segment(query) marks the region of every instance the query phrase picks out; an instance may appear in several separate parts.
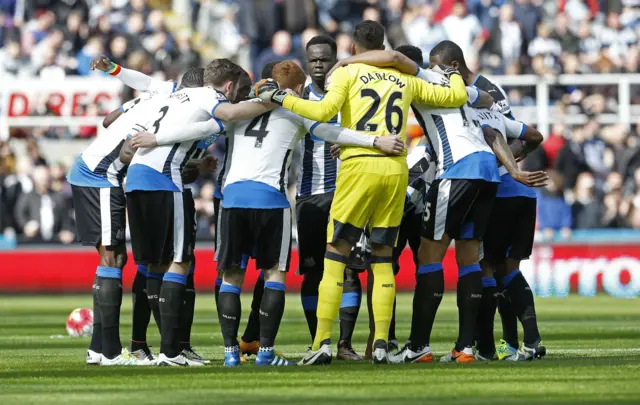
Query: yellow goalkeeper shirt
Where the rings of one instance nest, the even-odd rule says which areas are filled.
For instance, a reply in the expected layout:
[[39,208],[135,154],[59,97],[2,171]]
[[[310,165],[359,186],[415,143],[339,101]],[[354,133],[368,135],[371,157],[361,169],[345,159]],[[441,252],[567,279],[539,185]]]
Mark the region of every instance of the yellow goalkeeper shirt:
[[[283,101],[283,107],[308,119],[323,122],[330,121],[339,111],[341,115],[341,125],[346,128],[364,132],[373,136],[399,135],[406,139],[405,130],[411,102],[439,107],[460,107],[466,103],[467,95],[463,79],[458,75],[452,75],[450,79],[450,88],[429,83],[416,77],[400,73],[392,69],[375,67],[363,64],[352,64],[336,70],[328,80],[327,92],[322,100],[316,101],[304,100],[291,95],[286,96]],[[368,156],[383,155],[378,149],[358,146],[342,146],[340,156],[342,161],[355,156]]]

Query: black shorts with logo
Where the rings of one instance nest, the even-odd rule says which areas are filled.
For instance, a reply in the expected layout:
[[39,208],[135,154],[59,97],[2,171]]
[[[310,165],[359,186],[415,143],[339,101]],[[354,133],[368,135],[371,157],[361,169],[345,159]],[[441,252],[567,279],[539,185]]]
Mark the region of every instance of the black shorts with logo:
[[313,272],[322,273],[324,264],[324,257],[326,250],[327,229],[331,204],[333,200],[334,192],[297,197],[296,202],[296,213],[298,240],[299,258],[299,272],[301,275],[306,273]]
[[452,239],[483,239],[496,195],[498,184],[476,179],[437,179],[432,184],[427,194],[425,213],[423,219],[423,226],[422,237],[433,240],[441,240],[445,233]]
[[127,209],[129,220],[132,247],[134,258],[136,264],[169,264],[173,261],[178,263],[192,261],[195,241],[195,208],[193,199],[189,193],[166,191],[134,191],[127,193]]
[[78,186],[72,185],[72,193],[76,218],[77,233],[79,241],[85,246],[117,246],[125,243],[126,219],[126,201],[124,192],[121,187],[110,187],[102,188]]
[[496,198],[489,219],[489,227],[483,241],[485,259],[492,264],[501,264],[507,257],[517,260],[523,260],[528,259],[532,252],[536,222],[537,202],[535,198],[523,197],[508,197],[506,198]]
[[221,207],[219,216],[220,222],[217,227],[220,235],[218,249],[218,271],[223,270],[244,268],[244,263],[247,259],[247,252],[251,252],[256,261],[256,268],[263,270],[276,268],[281,271],[288,271],[290,262],[291,242],[291,208],[262,209],[242,208],[227,208]]

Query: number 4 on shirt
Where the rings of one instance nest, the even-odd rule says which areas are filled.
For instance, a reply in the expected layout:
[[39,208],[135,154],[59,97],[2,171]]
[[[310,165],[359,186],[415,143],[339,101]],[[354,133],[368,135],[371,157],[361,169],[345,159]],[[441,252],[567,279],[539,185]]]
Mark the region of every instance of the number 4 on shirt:
[[[247,127],[245,134],[245,136],[250,137],[256,137],[256,139],[254,147],[258,148],[262,148],[263,139],[268,135],[268,131],[266,130],[270,115],[270,111],[264,114],[254,118]],[[259,129],[253,129],[258,125],[259,125]]]

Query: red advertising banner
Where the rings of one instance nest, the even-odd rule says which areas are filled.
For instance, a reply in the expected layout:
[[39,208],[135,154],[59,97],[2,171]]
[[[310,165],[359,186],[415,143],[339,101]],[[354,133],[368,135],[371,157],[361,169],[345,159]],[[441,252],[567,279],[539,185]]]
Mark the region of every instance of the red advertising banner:
[[[640,293],[640,244],[603,244],[593,245],[542,245],[535,248],[531,260],[523,262],[521,269],[537,296],[565,296],[572,291],[589,297],[599,291],[618,297],[637,297]],[[18,249],[17,250],[0,252],[0,292],[10,293],[71,292],[89,292],[99,260],[93,249]],[[197,289],[204,292],[213,290],[216,274],[212,250],[197,249],[197,267],[195,279]],[[410,252],[406,249],[400,260],[401,270],[396,280],[398,291],[412,291],[415,285],[415,271]],[[455,289],[457,278],[457,269],[454,249],[449,249],[444,261],[446,289]],[[299,290],[302,277],[295,274],[298,264],[298,252],[294,249],[292,253],[291,271],[288,275],[287,287],[290,292]],[[130,254],[130,261],[124,272],[125,289],[130,289],[136,270]],[[258,275],[252,260],[246,275],[245,291],[250,291]]]

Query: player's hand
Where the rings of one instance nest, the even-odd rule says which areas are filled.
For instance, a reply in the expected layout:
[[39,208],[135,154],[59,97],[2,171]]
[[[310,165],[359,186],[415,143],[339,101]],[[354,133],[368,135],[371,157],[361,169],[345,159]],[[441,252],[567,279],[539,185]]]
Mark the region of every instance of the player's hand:
[[210,173],[215,172],[218,162],[212,155],[206,155],[202,160],[199,167],[200,172],[205,173]]
[[101,71],[106,72],[112,67],[112,61],[107,57],[103,55],[91,61],[90,66],[91,70],[96,70],[96,69]]
[[289,94],[285,91],[281,90],[277,82],[272,79],[262,79],[254,85],[254,96],[259,98],[266,102],[272,102],[282,106],[283,99]]
[[333,144],[330,148],[330,152],[332,157],[334,160],[339,159],[340,151],[340,146],[336,144]]
[[440,64],[432,67],[431,69],[436,72],[441,74],[448,78],[450,78],[451,75],[456,74],[460,75],[460,72],[456,69],[446,65]]
[[542,187],[546,186],[549,179],[549,177],[546,172],[542,171],[531,172],[523,171],[519,171],[511,175],[515,180],[530,187]]
[[401,137],[397,136],[377,136],[374,142],[373,146],[388,154],[395,155],[399,155],[404,151],[405,147],[404,141]]
[[141,147],[148,148],[158,146],[157,141],[155,135],[145,131],[134,134],[131,138],[131,146],[136,149]]

